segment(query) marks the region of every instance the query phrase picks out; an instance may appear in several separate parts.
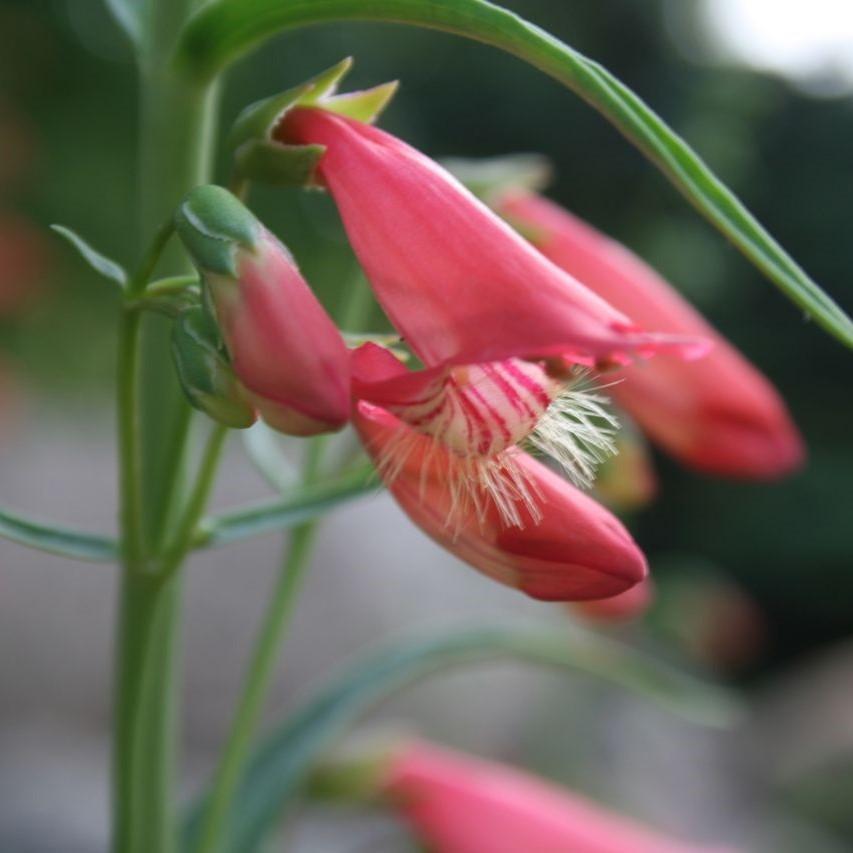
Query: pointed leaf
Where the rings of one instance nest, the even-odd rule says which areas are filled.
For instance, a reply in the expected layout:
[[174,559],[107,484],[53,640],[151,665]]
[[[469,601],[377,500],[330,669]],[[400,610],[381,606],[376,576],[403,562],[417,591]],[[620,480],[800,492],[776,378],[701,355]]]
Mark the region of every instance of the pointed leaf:
[[283,499],[276,499],[208,518],[201,523],[196,540],[196,547],[214,547],[256,536],[281,531],[323,515],[340,505],[377,490],[378,486],[372,465],[366,463],[334,481],[305,486]]
[[847,346],[853,347],[853,320],[796,264],[689,146],[636,95],[600,65],[514,13],[483,0],[319,0],[292,2],[281,0],[211,0],[192,17],[179,39],[176,60],[187,72],[201,79],[211,79],[225,66],[263,40],[285,29],[322,23],[355,20],[387,21],[441,30],[481,41],[514,54],[573,90],[609,120],[655,164],[686,198],[807,314]]
[[110,562],[118,559],[118,543],[111,538],[53,525],[4,510],[0,510],[0,536],[24,546],[83,561],[102,562]]
[[[468,631],[438,637],[410,639],[369,655],[328,682],[313,699],[302,705],[261,744],[248,766],[233,804],[228,835],[220,842],[223,853],[248,853],[255,850],[278,820],[281,810],[334,740],[376,704],[398,690],[452,666],[476,664],[506,657],[589,675],[639,693],[679,716],[707,725],[731,726],[742,709],[731,694],[672,668],[619,643],[579,629],[549,632],[497,628]],[[203,819],[205,798],[201,796],[190,811],[185,824],[184,850],[193,851]]]
[[119,264],[103,255],[92,247],[83,238],[67,227],[55,224],[50,226],[52,230],[66,239],[78,252],[91,268],[104,277],[124,288],[127,282],[127,273]]

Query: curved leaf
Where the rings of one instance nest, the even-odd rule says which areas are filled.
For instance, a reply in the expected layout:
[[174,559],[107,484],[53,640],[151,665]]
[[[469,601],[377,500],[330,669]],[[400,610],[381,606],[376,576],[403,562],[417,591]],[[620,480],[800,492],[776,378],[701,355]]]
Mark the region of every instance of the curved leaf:
[[[281,725],[260,746],[248,766],[233,805],[228,836],[221,842],[224,853],[245,853],[255,849],[275,823],[285,802],[295,793],[308,772],[337,736],[382,698],[414,682],[451,666],[479,663],[507,657],[590,675],[640,693],[680,716],[708,725],[730,725],[739,715],[740,707],[730,694],[690,677],[616,642],[580,629],[547,633],[495,628],[409,641],[375,652],[339,675]],[[193,851],[201,826],[205,801],[203,796],[192,806],[185,824],[185,850]]]
[[0,510],[0,536],[21,545],[59,555],[85,561],[100,562],[110,562],[118,559],[118,544],[114,539],[71,529],[55,526],[4,510]]
[[71,229],[60,225],[55,224],[50,226],[52,230],[64,238],[72,245],[91,268],[102,276],[112,281],[122,289],[127,285],[127,273],[119,264],[105,256],[96,250],[83,238]]
[[290,492],[286,498],[272,500],[207,518],[200,525],[196,540],[196,547],[214,547],[256,536],[283,530],[321,516],[337,506],[355,499],[377,489],[377,484],[372,464],[365,464],[333,481],[304,486]]
[[335,21],[366,20],[408,24],[450,32],[495,46],[519,57],[559,81],[585,99],[634,143],[667,177],[703,215],[723,233],[794,302],[826,330],[848,346],[853,347],[853,320],[803,271],[691,149],[642,100],[603,67],[516,14],[483,0],[212,0],[190,19],[179,41],[176,62],[189,73],[207,79],[262,40],[285,29]]

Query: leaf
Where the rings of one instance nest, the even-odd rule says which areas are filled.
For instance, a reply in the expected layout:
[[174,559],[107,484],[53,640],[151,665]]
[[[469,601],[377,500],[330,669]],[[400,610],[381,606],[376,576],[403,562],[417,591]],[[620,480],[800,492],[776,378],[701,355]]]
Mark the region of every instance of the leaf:
[[244,448],[251,462],[272,489],[283,495],[287,495],[298,486],[299,479],[297,467],[289,461],[278,444],[278,433],[259,420],[254,426],[242,433]]
[[51,229],[66,239],[78,252],[91,268],[101,275],[117,284],[123,289],[127,283],[127,273],[119,264],[106,257],[90,246],[83,238],[67,227],[54,224]]
[[[410,640],[376,651],[340,673],[266,738],[250,761],[233,804],[229,831],[220,848],[225,853],[248,853],[256,848],[276,821],[285,802],[295,794],[306,775],[338,736],[376,703],[408,685],[455,665],[476,664],[506,657],[589,675],[635,691],[678,715],[707,725],[728,726],[737,720],[742,709],[732,695],[641,654],[627,646],[580,629],[548,632],[495,628]],[[204,795],[190,809],[185,823],[184,850],[193,851],[203,820]]]
[[176,60],[188,73],[202,79],[212,79],[219,71],[261,41],[285,29],[330,22],[369,20],[408,24],[445,31],[477,40],[511,53],[553,77],[586,100],[635,144],[710,222],[724,234],[795,303],[826,330],[848,346],[853,347],[853,320],[803,271],[680,137],[657,116],[642,100],[603,67],[516,14],[483,0],[212,0],[191,18],[179,39]]
[[339,505],[353,500],[377,489],[377,484],[372,465],[365,463],[354,470],[333,481],[305,486],[283,499],[276,499],[208,518],[201,523],[196,542],[196,547],[215,547],[255,536],[283,530],[323,515]]
[[79,560],[97,562],[110,562],[118,559],[118,543],[110,538],[62,527],[54,526],[4,510],[0,510],[0,536],[24,546]]

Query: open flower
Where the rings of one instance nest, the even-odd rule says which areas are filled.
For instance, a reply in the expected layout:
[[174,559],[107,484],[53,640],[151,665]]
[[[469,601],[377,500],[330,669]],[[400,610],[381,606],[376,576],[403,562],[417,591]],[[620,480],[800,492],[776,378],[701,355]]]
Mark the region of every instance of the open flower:
[[801,438],[775,388],[730,344],[726,341],[665,281],[638,257],[553,203],[524,190],[511,190],[497,197],[494,208],[521,229],[547,257],[646,328],[663,333],[700,336],[715,342],[710,356],[694,362],[662,358],[625,367],[609,391],[656,442],[685,464],[709,473],[752,479],[769,479],[787,474],[803,462],[804,450]]
[[[382,307],[425,369],[408,372],[375,346],[361,349],[355,358],[354,397],[370,405],[359,410],[363,425],[381,409],[386,415],[383,440],[370,448],[390,488],[413,514],[417,498],[409,496],[409,481],[439,481],[448,498],[438,504],[446,509],[446,518],[419,518],[422,527],[460,552],[478,524],[483,532],[518,528],[531,544],[561,506],[564,525],[570,504],[587,505],[565,489],[549,491],[550,475],[517,449],[522,442],[559,461],[576,484],[590,485],[596,464],[610,453],[615,422],[593,389],[584,388],[577,366],[610,366],[668,349],[670,357],[696,357],[705,351],[702,339],[649,334],[537,252],[442,168],[401,141],[366,124],[317,108],[298,107],[287,112],[274,134],[281,143],[325,146],[315,177],[333,194],[350,240]],[[612,578],[621,577],[621,590],[643,578],[644,563],[622,527],[607,515],[622,537],[605,595],[620,592]],[[563,587],[542,595],[592,597],[600,577],[588,588],[569,591],[566,570]],[[552,566],[577,564],[547,547]],[[632,550],[630,571],[625,569],[627,550]],[[413,468],[411,458],[419,459],[420,475]],[[483,570],[501,575],[491,563]],[[405,474],[406,486],[394,483]],[[450,532],[438,533],[442,521]]]
[[[503,466],[473,475],[470,485],[461,488],[457,469],[469,463],[451,449],[407,425],[384,408],[361,400],[356,405],[353,421],[370,456],[376,461],[389,489],[406,513],[425,533],[462,560],[497,581],[520,590],[534,598],[558,601],[596,599],[618,594],[640,582],[646,574],[645,558],[626,530],[610,512],[542,464],[514,447],[507,452]],[[506,483],[495,487],[494,482],[506,478]],[[516,523],[506,524],[507,514]]]
[[384,774],[384,790],[420,838],[433,849],[442,853],[636,853],[711,853],[711,848],[677,840],[610,811],[586,798],[515,769],[450,751],[424,742],[409,742],[399,748],[387,764]]

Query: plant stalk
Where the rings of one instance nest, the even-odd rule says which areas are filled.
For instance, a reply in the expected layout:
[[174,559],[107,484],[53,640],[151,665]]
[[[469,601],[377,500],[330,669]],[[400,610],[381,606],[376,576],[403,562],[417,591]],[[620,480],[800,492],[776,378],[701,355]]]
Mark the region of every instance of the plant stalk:
[[[113,853],[172,853],[176,845],[173,789],[177,748],[177,718],[176,681],[181,579],[177,569],[165,580],[154,571],[164,530],[174,522],[161,508],[174,505],[169,496],[186,494],[186,470],[183,435],[190,426],[168,359],[167,324],[160,318],[143,317],[139,311],[125,311],[119,329],[118,385],[122,559],[116,654],[113,771]],[[188,266],[174,251],[163,251],[169,233],[168,222],[178,201],[192,187],[209,180],[215,120],[216,84],[190,83],[172,68],[170,59],[176,34],[195,4],[193,0],[150,0],[140,61],[141,133],[139,210],[141,242],[152,242],[133,284],[137,294],[157,268],[166,266],[170,275],[189,272]]]
[[[231,805],[245,767],[281,650],[309,564],[317,529],[317,520],[311,520],[293,528],[279,575],[255,643],[231,729],[215,775],[209,800],[206,806],[196,853],[216,853],[226,838]],[[309,445],[303,469],[303,484],[310,484],[320,471],[328,436],[318,436]]]

